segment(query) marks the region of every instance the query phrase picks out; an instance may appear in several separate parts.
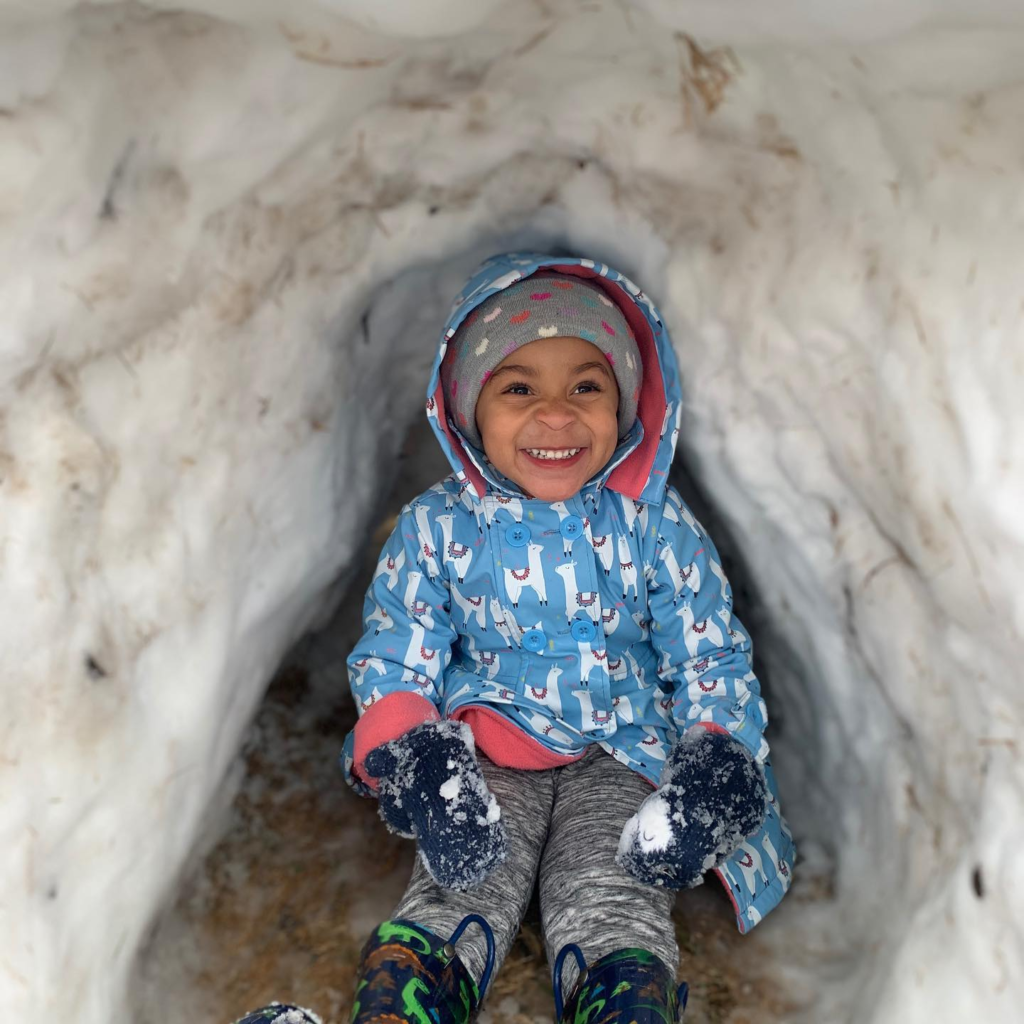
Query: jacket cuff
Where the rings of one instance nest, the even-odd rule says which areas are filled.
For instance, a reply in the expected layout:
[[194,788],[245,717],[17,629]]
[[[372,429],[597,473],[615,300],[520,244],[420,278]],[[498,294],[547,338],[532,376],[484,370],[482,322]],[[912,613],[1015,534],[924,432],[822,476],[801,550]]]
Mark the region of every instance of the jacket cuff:
[[370,706],[357,721],[354,731],[353,774],[376,791],[378,781],[366,773],[364,764],[366,756],[377,747],[398,738],[417,726],[426,722],[440,720],[440,715],[435,705],[420,694],[397,690]]
[[730,734],[726,728],[714,722],[699,722],[686,729],[684,733],[691,733],[698,729],[702,729],[710,732],[719,733]]
[[689,734],[701,729],[715,733],[721,733],[729,736],[735,742],[747,750],[758,763],[762,763],[765,758],[759,754],[761,750],[766,748],[762,734],[755,724],[748,718],[741,723],[737,729],[728,729],[716,723],[708,721],[696,723],[685,730],[684,734]]

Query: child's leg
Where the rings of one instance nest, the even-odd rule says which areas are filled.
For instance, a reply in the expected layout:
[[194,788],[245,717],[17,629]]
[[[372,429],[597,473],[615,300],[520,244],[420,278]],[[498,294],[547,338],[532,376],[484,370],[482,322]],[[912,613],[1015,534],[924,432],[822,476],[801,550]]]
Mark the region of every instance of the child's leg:
[[[553,965],[558,951],[570,941],[580,946],[588,965],[613,951],[632,947],[654,952],[674,974],[678,964],[678,951],[671,914],[675,892],[645,885],[632,878],[614,862],[622,827],[653,789],[643,778],[594,745],[583,759],[555,770],[555,793],[548,839],[540,867],[540,905],[549,963]],[[569,957],[563,971],[564,991],[569,992],[578,972],[575,960]]]
[[[539,858],[547,835],[554,790],[554,771],[526,771],[499,767],[478,752],[478,759],[488,786],[497,799],[506,831],[508,858],[476,888],[462,893],[443,889],[432,880],[418,857],[408,889],[393,913],[393,919],[408,919],[447,939],[466,914],[477,913],[487,920],[493,930],[496,948],[494,970],[496,974],[516,935],[533,890]],[[478,984],[483,973],[486,954],[486,944],[479,928],[472,925],[458,941],[458,954]]]

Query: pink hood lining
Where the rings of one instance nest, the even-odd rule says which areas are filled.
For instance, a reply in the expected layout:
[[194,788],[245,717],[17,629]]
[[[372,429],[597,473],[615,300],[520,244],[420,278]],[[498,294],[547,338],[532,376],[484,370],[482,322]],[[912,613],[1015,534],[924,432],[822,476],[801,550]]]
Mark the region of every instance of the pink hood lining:
[[[636,414],[644,429],[644,436],[637,448],[610,473],[606,486],[627,497],[638,500],[649,479],[660,441],[660,434],[667,405],[663,379],[654,337],[647,319],[630,297],[623,303],[624,288],[606,279],[593,269],[574,265],[547,265],[534,272],[553,271],[589,279],[591,283],[599,286],[618,307],[633,331],[642,362],[642,382]],[[463,468],[466,477],[480,499],[487,492],[487,483],[466,452],[458,435],[450,428],[444,406],[443,388],[439,374],[438,383],[432,401],[436,404],[438,422]]]

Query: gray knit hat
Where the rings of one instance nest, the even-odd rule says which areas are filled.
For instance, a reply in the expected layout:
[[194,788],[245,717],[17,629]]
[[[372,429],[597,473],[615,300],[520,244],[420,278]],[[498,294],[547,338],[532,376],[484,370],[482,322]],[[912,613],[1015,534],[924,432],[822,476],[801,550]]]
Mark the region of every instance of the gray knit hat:
[[474,309],[452,337],[440,370],[448,416],[472,446],[484,448],[475,420],[475,408],[481,391],[492,371],[514,350],[545,337],[579,337],[596,345],[606,355],[619,388],[618,424],[620,438],[627,434],[635,419],[642,375],[642,364],[634,335],[621,311],[601,289],[572,276],[542,271],[497,292]]

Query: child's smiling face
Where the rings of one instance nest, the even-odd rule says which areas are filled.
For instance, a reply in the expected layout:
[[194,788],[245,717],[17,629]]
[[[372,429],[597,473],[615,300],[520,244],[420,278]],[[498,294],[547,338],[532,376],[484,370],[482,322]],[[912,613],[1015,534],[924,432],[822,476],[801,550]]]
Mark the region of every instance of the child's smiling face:
[[618,437],[618,386],[604,354],[593,344],[575,336],[538,339],[515,350],[496,367],[481,390],[476,407],[476,420],[487,457],[500,472],[520,486],[526,494],[547,501],[568,499],[605,466],[616,448]]

